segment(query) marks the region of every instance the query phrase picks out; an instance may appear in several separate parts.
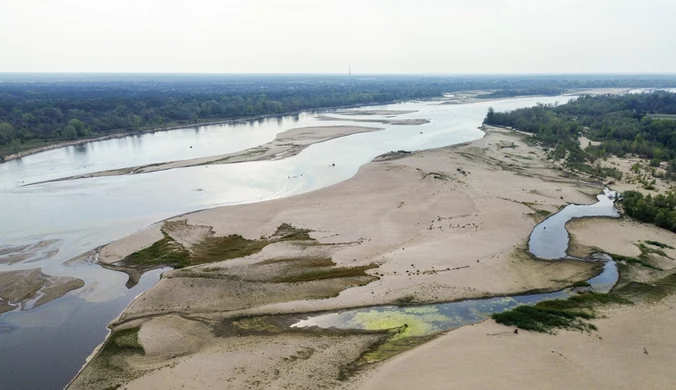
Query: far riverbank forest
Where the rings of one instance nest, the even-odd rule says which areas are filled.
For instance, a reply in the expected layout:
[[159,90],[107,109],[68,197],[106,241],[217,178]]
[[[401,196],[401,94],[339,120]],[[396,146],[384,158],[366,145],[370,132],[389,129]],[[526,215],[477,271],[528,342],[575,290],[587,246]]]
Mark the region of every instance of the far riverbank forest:
[[352,105],[382,104],[404,100],[432,98],[459,91],[484,90],[479,99],[543,94],[554,95],[581,88],[626,87],[676,87],[676,76],[512,76],[506,77],[484,76],[387,76],[307,75],[202,75],[102,74],[0,74],[0,162],[5,155],[65,140],[86,139],[116,133],[239,118],[274,115]]
[[[496,112],[490,108],[484,122],[488,125],[508,127],[534,134],[533,139],[549,149],[548,155],[552,160],[563,161],[566,168],[584,172],[599,178],[621,178],[622,173],[615,167],[600,167],[596,162],[611,155],[622,157],[626,155],[635,155],[649,160],[650,176],[645,175],[641,178],[644,190],[654,190],[655,179],[676,180],[676,93],[659,92],[619,95],[583,96],[563,105],[539,105],[535,107],[519,109],[509,112]],[[676,193],[672,191],[654,196],[650,194],[646,195],[636,191],[628,191],[624,194],[623,209],[626,215],[641,221],[655,224],[666,229],[676,232]],[[587,145],[580,145],[580,136],[584,136],[591,140]],[[642,168],[635,164],[631,170],[638,174]]]

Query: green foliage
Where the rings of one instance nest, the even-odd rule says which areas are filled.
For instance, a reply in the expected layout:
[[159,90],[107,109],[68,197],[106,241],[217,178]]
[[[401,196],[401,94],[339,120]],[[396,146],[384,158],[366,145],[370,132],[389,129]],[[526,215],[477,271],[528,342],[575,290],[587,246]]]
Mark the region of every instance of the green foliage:
[[541,86],[539,87],[535,87],[515,89],[505,89],[499,90],[489,93],[477,95],[477,98],[484,99],[492,99],[513,97],[522,96],[532,96],[536,95],[547,96],[553,96],[565,93],[567,89],[560,87]]
[[[651,165],[657,168],[661,161],[671,161],[676,159],[676,121],[650,118],[653,113],[668,114],[676,114],[676,94],[664,92],[655,92],[643,94],[584,96],[563,105],[540,105],[530,108],[525,108],[503,113],[494,112],[486,117],[484,124],[513,127],[523,131],[534,133],[537,140],[546,146],[553,147],[552,158],[560,159],[567,155],[567,164],[583,163],[610,154],[622,156],[628,153],[633,153],[652,160]],[[579,148],[578,136],[584,132],[591,138],[602,142],[597,146],[590,146],[584,151]],[[668,175],[676,175],[676,162],[671,162]]]
[[676,273],[672,273],[660,279],[650,282],[652,283],[632,282],[627,284],[615,290],[615,294],[632,298],[637,298],[649,301],[658,301],[676,292]]
[[676,194],[672,191],[654,196],[650,194],[646,196],[639,192],[635,191],[628,191],[623,194],[622,207],[626,215],[643,222],[652,223],[660,227],[676,232]]
[[656,246],[662,248],[675,249],[675,248],[667,244],[662,243],[657,241],[649,240],[648,241],[647,239],[646,244]]
[[176,268],[181,268],[190,265],[190,252],[176,242],[168,235],[164,232],[164,238],[154,243],[149,247],[133,253],[122,260],[126,266],[135,266],[144,268],[167,265]]
[[124,131],[134,131],[173,125],[181,125],[236,118],[274,115],[341,106],[388,103],[392,101],[438,97],[449,92],[476,90],[498,90],[480,97],[493,98],[526,95],[552,95],[574,88],[617,87],[665,87],[676,86],[676,78],[668,76],[627,77],[623,76],[547,76],[543,77],[521,76],[503,77],[387,76],[354,77],[318,75],[159,75],[78,75],[74,78],[68,75],[14,76],[0,76],[0,152],[12,151],[7,146],[16,141],[21,149],[29,149],[31,140],[45,140],[52,142],[67,139],[78,139]]
[[114,331],[113,332],[105,343],[102,349],[101,354],[106,356],[110,356],[122,353],[144,354],[145,352],[138,339],[138,333],[140,329],[139,327]]
[[632,302],[621,297],[610,294],[586,293],[571,297],[565,300],[553,300],[540,302],[533,306],[519,306],[507,312],[493,314],[492,318],[498,323],[510,326],[516,326],[522,329],[545,333],[550,333],[557,329],[566,329],[586,331],[596,330],[595,326],[585,321],[596,317],[593,308],[598,305],[613,304],[628,304]]
[[[206,236],[199,242],[191,246],[190,251],[171,237],[169,233],[174,229],[188,226],[185,220],[165,222],[162,229],[163,238],[147,248],[138,251],[128,256],[122,260],[122,265],[139,269],[145,270],[161,266],[170,266],[174,268],[182,268],[194,265],[204,264],[244,257],[260,252],[266,246],[272,243],[285,241],[308,242],[316,242],[309,235],[309,230],[297,228],[287,223],[281,224],[272,236],[258,239],[248,239],[236,234],[225,236]],[[378,267],[372,264],[364,267],[319,269],[308,271],[304,274],[294,276],[295,280],[279,280],[282,281],[302,281],[365,275],[364,270]],[[310,266],[316,267],[329,265],[336,265],[329,259],[319,259],[314,262],[305,262]]]
[[323,268],[309,268],[300,273],[281,277],[273,279],[273,282],[278,283],[285,283],[304,282],[321,280],[342,278],[361,277],[370,276],[365,272],[370,269],[378,268],[377,264],[370,264],[365,266],[349,267],[331,267],[336,264],[330,261],[329,267]]
[[628,264],[633,264],[638,265],[655,270],[661,270],[661,268],[655,266],[649,263],[646,259],[638,258],[616,254],[609,254],[614,260],[626,262]]

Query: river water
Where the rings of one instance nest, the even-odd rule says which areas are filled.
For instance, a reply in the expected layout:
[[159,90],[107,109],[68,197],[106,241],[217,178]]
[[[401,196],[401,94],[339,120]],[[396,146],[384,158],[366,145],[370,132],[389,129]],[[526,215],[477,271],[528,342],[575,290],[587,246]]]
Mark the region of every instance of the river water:
[[[183,213],[216,206],[240,204],[284,197],[319,189],[350,178],[364,164],[381,154],[394,150],[420,150],[470,141],[481,137],[480,125],[488,108],[510,110],[542,103],[565,103],[571,96],[514,99],[461,105],[443,105],[436,102],[411,102],[368,108],[391,110],[418,110],[396,119],[427,119],[431,122],[420,127],[350,122],[360,116],[341,116],[339,111],[330,115],[346,119],[342,121],[321,122],[311,113],[235,124],[190,128],[103,141],[57,149],[0,164],[0,200],[5,207],[0,232],[0,247],[27,245],[24,261],[8,264],[0,255],[0,271],[37,268],[50,275],[79,277],[85,281],[85,287],[36,309],[0,314],[0,389],[61,389],[76,373],[93,350],[105,337],[107,323],[119,314],[135,297],[158,280],[160,272],[147,273],[140,284],[131,290],[125,289],[126,275],[86,263],[63,265],[67,260],[139,230],[159,220]],[[358,134],[310,146],[298,155],[285,160],[193,167],[146,174],[83,179],[24,186],[31,183],[111,169],[234,152],[270,141],[279,132],[298,127],[360,124],[385,129],[377,132]],[[39,249],[29,248],[39,242]]]

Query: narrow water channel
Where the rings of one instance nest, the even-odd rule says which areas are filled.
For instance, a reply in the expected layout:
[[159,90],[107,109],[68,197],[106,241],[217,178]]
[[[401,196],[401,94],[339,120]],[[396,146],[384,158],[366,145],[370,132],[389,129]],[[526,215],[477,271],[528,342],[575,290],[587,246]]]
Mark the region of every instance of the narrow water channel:
[[[531,294],[467,300],[447,303],[413,306],[377,306],[344,311],[314,316],[298,321],[292,327],[312,327],[346,329],[365,329],[369,330],[394,328],[406,325],[414,329],[414,336],[424,336],[480,322],[493,314],[506,311],[520,305],[532,305],[545,300],[563,299],[577,294],[580,290],[574,286],[559,291],[539,294]],[[554,261],[567,257],[566,251],[569,243],[569,236],[564,225],[572,219],[592,216],[615,217],[620,216],[614,205],[615,192],[606,189],[597,197],[598,202],[592,205],[569,205],[536,226],[530,236],[529,245],[530,252],[537,257]],[[615,261],[606,254],[596,254],[584,261],[599,261],[605,263],[601,273],[587,281],[591,287],[584,288],[585,292],[591,288],[595,292],[606,293],[616,284],[619,274]]]

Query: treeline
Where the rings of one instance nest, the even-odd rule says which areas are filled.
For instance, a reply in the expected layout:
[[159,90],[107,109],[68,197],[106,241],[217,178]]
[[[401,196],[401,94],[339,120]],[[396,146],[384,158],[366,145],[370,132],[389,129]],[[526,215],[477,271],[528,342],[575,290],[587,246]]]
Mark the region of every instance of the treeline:
[[[552,157],[557,158],[567,157],[567,162],[573,164],[593,161],[597,158],[612,154],[622,156],[629,153],[652,159],[655,166],[662,161],[670,161],[669,174],[676,175],[676,120],[651,118],[651,114],[676,114],[676,93],[659,92],[621,95],[584,96],[562,105],[544,105],[507,112],[496,112],[489,110],[484,122],[490,125],[507,126],[535,134],[535,138],[545,145],[553,148]],[[600,145],[588,147],[584,151],[580,148],[578,137],[583,134],[595,141],[601,141]]]
[[83,138],[115,132],[178,124],[189,124],[214,120],[277,114],[339,106],[393,102],[391,101],[440,96],[444,89],[432,83],[420,85],[394,82],[381,85],[365,84],[346,85],[321,83],[309,85],[290,85],[282,87],[277,84],[264,84],[235,88],[226,85],[223,92],[193,92],[195,86],[189,85],[184,89],[156,91],[143,89],[135,90],[127,86],[126,96],[120,91],[110,91],[108,86],[99,86],[102,90],[98,95],[92,90],[99,84],[91,84],[84,87],[67,84],[58,89],[51,85],[44,91],[35,92],[36,97],[23,92],[15,95],[0,91],[0,146],[13,144],[15,148],[32,139],[50,140]]
[[633,191],[628,191],[623,194],[622,206],[625,214],[637,220],[648,223],[651,223],[663,228],[676,232],[676,193],[670,191],[664,195],[660,194],[655,196],[649,195],[646,196],[639,192]]
[[12,153],[21,149],[37,146],[37,142],[85,138],[117,132],[234,118],[279,114],[349,105],[379,104],[402,100],[436,97],[448,92],[475,90],[497,90],[495,96],[515,96],[521,94],[554,94],[573,88],[589,88],[631,86],[641,87],[676,86],[676,76],[522,76],[500,77],[386,76],[355,77],[320,75],[178,75],[36,74],[32,75],[12,74],[0,74],[0,154]]
[[537,95],[546,96],[556,96],[567,92],[569,88],[541,86],[539,87],[516,89],[504,89],[495,91],[488,93],[477,95],[477,98],[486,99],[490,99],[507,98],[521,96],[533,96]]

